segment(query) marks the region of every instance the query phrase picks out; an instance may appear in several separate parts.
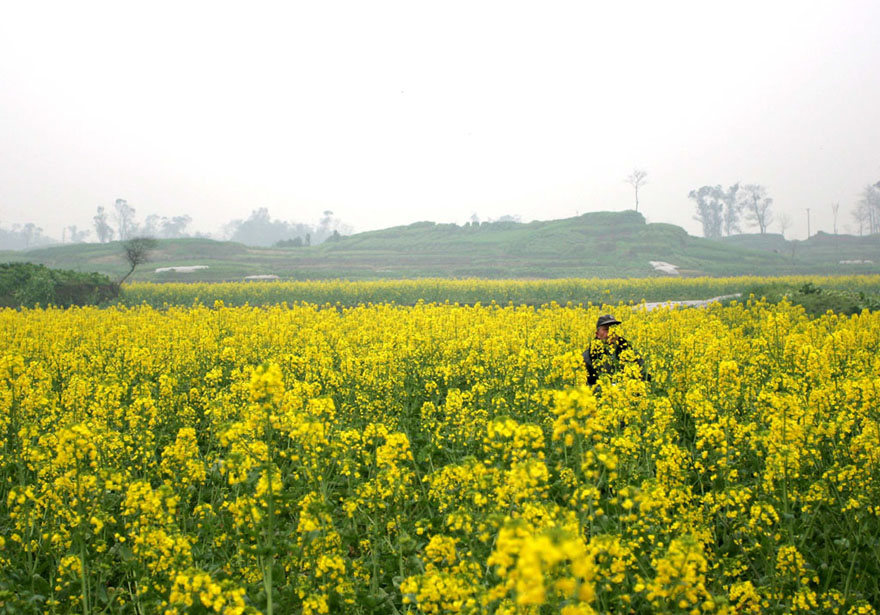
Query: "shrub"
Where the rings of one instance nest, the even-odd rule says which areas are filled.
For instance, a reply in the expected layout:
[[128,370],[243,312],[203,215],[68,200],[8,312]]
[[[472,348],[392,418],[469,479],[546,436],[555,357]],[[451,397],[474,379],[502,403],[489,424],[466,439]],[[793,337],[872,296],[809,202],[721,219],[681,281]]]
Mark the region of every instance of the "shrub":
[[745,296],[753,295],[757,298],[766,298],[767,302],[778,303],[784,298],[793,304],[801,305],[810,316],[817,317],[830,311],[838,314],[849,315],[860,313],[864,309],[877,310],[880,306],[880,295],[867,293],[863,291],[823,288],[809,281],[799,286],[789,283],[777,282],[753,286],[746,292]]
[[0,263],[0,307],[33,307],[37,305],[55,305],[60,307],[79,306],[105,303],[116,298],[120,288],[106,276],[98,273],[82,273],[69,270],[50,269],[44,266],[30,263]]

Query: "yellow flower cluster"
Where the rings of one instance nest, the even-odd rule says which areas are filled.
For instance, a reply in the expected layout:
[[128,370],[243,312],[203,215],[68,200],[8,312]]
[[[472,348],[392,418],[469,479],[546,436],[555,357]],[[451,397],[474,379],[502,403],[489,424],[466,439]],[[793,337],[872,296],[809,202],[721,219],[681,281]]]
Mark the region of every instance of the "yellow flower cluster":
[[220,615],[241,615],[250,611],[244,601],[245,589],[233,587],[229,581],[218,582],[205,572],[197,570],[187,570],[176,575],[169,596],[169,604],[164,611],[164,615],[180,615],[193,612],[200,606],[210,613],[216,613]]

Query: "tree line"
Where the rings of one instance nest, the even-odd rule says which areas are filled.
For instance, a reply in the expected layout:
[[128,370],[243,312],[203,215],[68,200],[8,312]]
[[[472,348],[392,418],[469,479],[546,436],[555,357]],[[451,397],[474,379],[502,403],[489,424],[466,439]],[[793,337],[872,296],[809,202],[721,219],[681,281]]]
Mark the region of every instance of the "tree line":
[[44,236],[42,228],[33,223],[28,223],[24,224],[14,224],[10,229],[0,228],[0,249],[15,250],[27,249],[44,245],[49,245],[55,242],[51,238]]
[[701,223],[704,237],[715,238],[742,232],[741,223],[744,221],[752,226],[757,226],[761,234],[765,234],[773,218],[772,205],[774,200],[768,196],[767,189],[762,185],[737,183],[725,189],[720,185],[710,186],[706,185],[689,192],[688,197],[696,202],[697,213],[693,218]]
[[[332,211],[326,210],[316,225],[286,221],[272,218],[267,208],[263,207],[252,211],[248,218],[232,220],[225,225],[223,234],[226,239],[252,246],[277,246],[286,247],[319,244],[331,237],[351,232],[350,228],[333,215]],[[189,215],[168,218],[151,215],[140,225],[136,220],[136,210],[123,199],[116,199],[113,212],[106,211],[104,207],[99,207],[93,219],[98,242],[105,243],[116,239],[125,241],[135,237],[176,238],[189,236],[186,229],[192,221]]]
[[351,227],[337,218],[331,210],[325,210],[316,225],[275,219],[271,217],[267,208],[260,208],[253,211],[247,219],[236,219],[227,224],[223,234],[230,240],[254,246],[298,247],[316,245],[352,232]]
[[[99,206],[93,220],[96,239],[101,243],[106,243],[115,239],[123,241],[140,236],[158,238],[178,238],[190,236],[186,229],[192,221],[190,215],[167,217],[151,214],[141,223],[136,222],[136,209],[124,199],[116,199],[112,211],[107,211],[104,206]],[[76,227],[72,227],[72,232],[76,234]],[[89,231],[83,231],[86,238]],[[77,242],[72,237],[70,241]]]
[[[767,188],[761,185],[737,183],[725,188],[720,185],[705,185],[689,192],[688,198],[695,202],[696,212],[694,219],[701,223],[704,237],[715,238],[741,233],[743,223],[758,230],[761,235],[767,233],[771,223],[776,222],[783,237],[791,224],[791,216],[785,211],[776,216],[773,207],[773,199],[769,196]],[[857,226],[859,235],[880,233],[880,182],[865,186],[851,214]],[[837,235],[840,204],[835,202],[831,207],[833,218],[833,233]],[[807,220],[809,236],[809,216]],[[807,217],[810,210],[806,209]]]
[[[110,206],[98,206],[92,220],[91,228],[81,228],[76,225],[65,226],[62,230],[61,243],[72,243],[126,241],[136,238],[168,239],[190,237],[209,237],[205,234],[191,231],[192,219],[188,214],[168,217],[151,214],[142,220],[138,220],[136,208],[125,199],[119,198]],[[272,217],[266,207],[254,209],[247,218],[231,220],[223,228],[221,238],[254,246],[267,247],[271,246],[290,247],[316,245],[352,232],[351,227],[343,222],[329,210],[325,210],[317,223],[311,224],[281,220]],[[45,235],[43,229],[34,223],[14,224],[11,228],[0,228],[0,249],[20,250],[57,244],[59,239]]]

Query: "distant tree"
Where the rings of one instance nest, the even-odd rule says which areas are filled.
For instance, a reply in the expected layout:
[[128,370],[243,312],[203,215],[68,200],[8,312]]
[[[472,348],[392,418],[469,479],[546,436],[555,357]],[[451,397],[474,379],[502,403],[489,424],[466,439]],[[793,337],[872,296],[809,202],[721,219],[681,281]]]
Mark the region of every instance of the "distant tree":
[[702,224],[704,237],[711,238],[717,238],[721,236],[723,218],[724,194],[720,185],[713,186],[704,186],[696,190],[692,190],[688,196],[696,202],[697,208],[697,213],[693,218]]
[[[880,232],[880,186],[878,181],[878,184],[865,186],[860,199],[857,204],[856,214],[854,214],[859,223],[867,229],[868,233],[872,234]],[[863,219],[859,220],[860,216]]]
[[341,235],[350,234],[350,228],[333,216],[333,212],[329,210],[324,211],[322,217],[319,221],[317,227],[302,223],[295,223],[272,219],[267,208],[260,208],[253,211],[247,220],[233,220],[224,226],[224,235],[231,240],[254,246],[271,246],[281,241],[291,240],[297,237],[302,237],[306,246],[318,244],[330,237],[334,231]]
[[786,230],[791,227],[791,216],[786,212],[781,212],[777,218],[777,222],[780,229],[780,232],[784,238]]
[[170,218],[162,218],[160,234],[162,237],[169,238],[178,238],[186,236],[186,229],[192,221],[191,217],[188,215],[183,215]]
[[[333,211],[325,210],[312,238],[317,244],[327,240],[332,236],[334,232],[339,235],[343,235],[350,234],[351,228],[335,217]],[[296,235],[301,234],[303,228],[308,228],[298,224],[291,228],[296,231]]]
[[103,206],[99,206],[93,220],[97,238],[100,243],[106,243],[113,240],[114,230],[109,224],[107,214]]
[[173,218],[161,217],[155,214],[149,214],[139,229],[141,235],[165,238],[177,238],[186,236],[185,228],[191,223],[191,217],[187,215],[172,217]]
[[318,230],[321,231],[325,231],[329,233],[330,231],[333,220],[333,211],[329,210],[325,210],[322,217],[319,221]]
[[277,220],[273,220],[270,216],[267,208],[260,208],[253,211],[248,219],[243,221],[236,221],[231,240],[254,246],[270,246],[279,241],[291,238],[291,231],[287,222]]
[[852,213],[852,217],[856,222],[858,226],[858,231],[859,237],[863,235],[866,228],[870,228],[870,212],[867,203],[863,201],[859,201]]
[[123,242],[123,248],[125,257],[131,269],[126,274],[119,282],[120,285],[132,274],[138,265],[148,262],[152,252],[158,244],[156,239],[149,237],[134,237]]
[[274,244],[273,243],[274,247],[284,248],[293,247],[302,247],[304,244],[302,237],[298,236],[292,239],[287,239],[279,241]]
[[742,187],[743,192],[742,197],[746,214],[746,219],[754,225],[758,226],[760,234],[765,234],[768,225],[772,220],[772,216],[771,207],[774,199],[768,197],[766,188],[760,185],[749,184]]
[[76,225],[71,225],[66,227],[67,239],[70,243],[80,243],[85,242],[89,235],[90,235],[90,231],[87,229],[80,231]]
[[726,191],[721,191],[721,195],[724,205],[723,223],[724,225],[724,234],[728,236],[740,232],[739,221],[743,207],[743,203],[740,197],[740,184],[736,183],[728,188]]
[[145,219],[143,224],[139,228],[140,233],[146,236],[159,236],[162,217],[156,214],[149,214]]
[[116,211],[115,215],[117,223],[117,227],[120,240],[127,240],[133,235],[136,227],[134,220],[136,210],[128,204],[125,199],[116,199],[114,206]]
[[21,229],[21,234],[25,244],[25,249],[29,248],[32,243],[42,235],[42,228],[33,223],[25,223]]
[[27,223],[23,225],[15,224],[9,229],[0,228],[0,249],[5,250],[20,250],[32,248],[41,245],[46,245],[56,243],[52,239],[44,235],[42,228],[33,223]]
[[635,211],[638,211],[639,207],[639,200],[638,196],[640,187],[646,183],[647,171],[642,169],[636,169],[624,180],[634,188],[635,194]]

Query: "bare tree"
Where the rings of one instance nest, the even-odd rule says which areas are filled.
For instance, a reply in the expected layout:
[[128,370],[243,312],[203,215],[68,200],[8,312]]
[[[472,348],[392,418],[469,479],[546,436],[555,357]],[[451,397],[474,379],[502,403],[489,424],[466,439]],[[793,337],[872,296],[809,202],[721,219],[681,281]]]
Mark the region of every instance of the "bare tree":
[[624,180],[634,188],[635,194],[635,211],[638,211],[639,207],[639,200],[638,196],[639,188],[646,183],[647,171],[642,169],[636,169]]
[[770,210],[774,199],[767,197],[767,192],[765,187],[760,185],[746,185],[742,187],[744,205],[747,220],[758,226],[760,234],[765,234],[767,227],[772,220],[772,214]]
[[781,212],[777,218],[777,223],[780,229],[780,232],[784,238],[786,230],[790,228],[792,220],[790,215],[786,212]]
[[119,235],[119,239],[124,241],[130,238],[134,231],[135,227],[134,221],[135,209],[129,205],[125,199],[116,199],[114,206],[116,211],[117,228]]
[[720,185],[713,186],[703,186],[697,190],[692,190],[687,196],[694,200],[697,206],[697,214],[693,218],[702,224],[704,237],[711,238],[716,238],[721,236],[722,230],[724,201],[723,198],[723,191]]
[[137,266],[149,261],[151,253],[158,244],[156,239],[149,237],[134,237],[123,242],[123,248],[126,259],[130,266],[130,270],[126,274],[119,282],[120,285],[132,274]]
[[725,235],[729,236],[736,232],[740,232],[739,220],[744,204],[739,196],[740,184],[737,183],[729,187],[726,191],[720,191],[720,197],[724,204],[723,220]]
[[110,225],[108,221],[107,214],[103,206],[98,206],[96,215],[93,218],[96,233],[99,243],[105,243],[112,240],[114,235],[114,230]]
[[866,228],[870,228],[870,214],[868,206],[863,200],[857,203],[855,208],[852,213],[852,217],[858,225],[858,231],[859,237],[863,235]]
[[25,249],[29,248],[33,241],[41,236],[43,229],[30,221],[29,223],[24,224],[21,230],[21,235],[25,243]]
[[861,198],[857,204],[857,209],[854,215],[860,224],[860,228],[866,226],[869,234],[880,233],[880,189],[875,185],[869,185],[864,188]]
[[139,234],[154,237],[159,236],[159,230],[163,218],[156,214],[149,214],[141,225],[139,225]]

